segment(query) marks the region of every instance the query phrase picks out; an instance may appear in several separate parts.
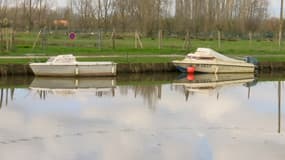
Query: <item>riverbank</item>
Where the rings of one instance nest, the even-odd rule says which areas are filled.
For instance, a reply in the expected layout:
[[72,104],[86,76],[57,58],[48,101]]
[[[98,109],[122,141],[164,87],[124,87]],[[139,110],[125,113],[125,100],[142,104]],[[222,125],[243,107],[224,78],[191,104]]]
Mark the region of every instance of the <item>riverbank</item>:
[[[151,72],[149,73],[160,72],[177,72],[176,68],[175,67],[172,63],[119,63],[117,66],[117,72],[118,74],[125,73],[146,73]],[[29,65],[27,64],[0,64],[0,76],[16,76],[14,75],[28,76],[33,75],[33,73]],[[260,62],[257,67],[257,73],[261,73],[280,72],[284,72],[285,70],[285,62]]]

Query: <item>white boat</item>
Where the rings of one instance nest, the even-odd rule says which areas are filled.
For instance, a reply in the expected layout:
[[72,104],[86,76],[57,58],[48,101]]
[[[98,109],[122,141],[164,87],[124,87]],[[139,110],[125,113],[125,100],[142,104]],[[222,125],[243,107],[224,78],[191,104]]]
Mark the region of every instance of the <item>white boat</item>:
[[256,60],[250,57],[247,57],[245,61],[241,60],[239,60],[227,57],[209,48],[198,48],[196,52],[194,54],[192,53],[187,54],[187,56],[182,60],[174,60],[173,63],[179,71],[184,72],[195,72],[214,73],[241,73],[245,72],[250,73],[254,72]]
[[54,57],[50,57],[47,62],[43,63],[31,63],[29,64],[33,72],[36,76],[115,76],[116,74],[116,63],[112,62],[77,62],[75,56],[71,55],[59,55]]

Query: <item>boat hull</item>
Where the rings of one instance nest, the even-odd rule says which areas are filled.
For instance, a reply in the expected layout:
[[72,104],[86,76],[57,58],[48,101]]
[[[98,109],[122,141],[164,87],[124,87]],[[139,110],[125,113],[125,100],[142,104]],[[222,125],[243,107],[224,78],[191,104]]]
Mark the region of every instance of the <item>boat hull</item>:
[[254,65],[249,64],[247,65],[229,64],[218,64],[200,63],[201,64],[195,63],[186,63],[175,61],[173,62],[177,69],[182,72],[187,72],[187,68],[189,67],[193,67],[195,68],[195,72],[208,73],[253,73],[254,71]]
[[76,76],[115,76],[116,74],[116,64],[114,63],[87,63],[81,62],[83,63],[73,64],[53,64],[55,65],[44,64],[34,63],[30,64],[30,66],[36,76],[57,76],[55,77],[62,76],[69,76],[67,77]]

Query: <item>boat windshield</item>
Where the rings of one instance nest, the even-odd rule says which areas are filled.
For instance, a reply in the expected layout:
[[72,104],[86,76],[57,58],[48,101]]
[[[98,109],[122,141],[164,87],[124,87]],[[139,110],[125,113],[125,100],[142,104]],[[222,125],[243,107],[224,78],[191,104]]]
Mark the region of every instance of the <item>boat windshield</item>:
[[76,58],[72,55],[61,55],[54,57],[50,57],[47,62],[56,63],[74,63],[76,62]]
[[193,54],[188,54],[186,57],[186,58],[200,60],[212,60],[216,58],[212,56],[204,56]]
[[53,62],[55,58],[56,57],[51,57],[46,61],[49,62]]
[[207,56],[206,55],[214,57],[217,59],[224,61],[233,62],[238,62],[240,63],[245,61],[243,61],[237,60],[223,55],[209,48],[198,48],[196,52],[194,53],[199,55],[203,55]]

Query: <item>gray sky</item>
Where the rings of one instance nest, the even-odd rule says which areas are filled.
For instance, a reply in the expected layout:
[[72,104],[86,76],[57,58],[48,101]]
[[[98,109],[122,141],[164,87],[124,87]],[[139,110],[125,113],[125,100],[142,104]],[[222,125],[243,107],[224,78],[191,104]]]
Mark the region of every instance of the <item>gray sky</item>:
[[269,9],[270,14],[273,16],[279,16],[280,12],[280,7],[281,1],[279,0],[268,0],[270,4]]
[[59,6],[65,6],[67,2],[67,0],[55,0]]
[[[268,0],[270,5],[269,7],[269,11],[271,15],[271,16],[275,16],[278,17],[280,13],[280,2],[282,1],[278,0]],[[59,6],[65,6],[67,2],[67,0],[55,0]]]

